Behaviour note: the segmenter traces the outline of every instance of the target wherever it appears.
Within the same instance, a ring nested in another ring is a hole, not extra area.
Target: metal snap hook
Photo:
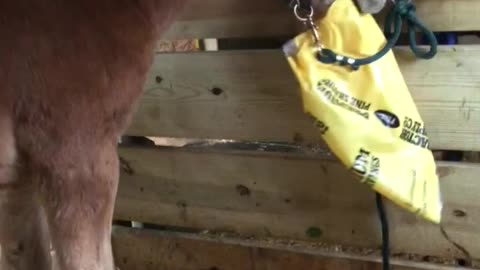
[[[301,7],[300,2],[301,1],[297,0],[297,4],[295,4],[294,9],[294,14],[298,20],[305,24],[310,29],[312,33],[315,46],[315,50],[319,53],[321,53],[324,47],[320,40],[320,36],[316,26],[314,22],[313,15],[314,17],[314,9],[310,4],[309,9],[309,10],[304,9],[306,8]],[[304,14],[300,14],[301,10]]]

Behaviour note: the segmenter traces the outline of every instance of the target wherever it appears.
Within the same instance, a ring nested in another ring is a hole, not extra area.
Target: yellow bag
[[[300,84],[304,108],[305,112],[313,117],[322,137],[341,162],[360,177],[362,183],[366,183],[376,191],[405,208],[435,223],[440,223],[442,206],[439,185],[434,158],[429,148],[429,140],[422,121],[393,54],[391,50],[384,56],[371,64],[362,66],[355,70],[346,65],[323,63],[317,59],[317,48],[310,32],[304,32],[283,46],[290,65]],[[360,58],[375,55],[386,43],[385,37],[372,16],[368,14],[360,14],[352,0],[336,0],[330,8],[326,16],[317,22],[318,30],[323,45],[330,50],[355,58]],[[348,59],[336,59],[343,60],[344,64],[351,63]]]

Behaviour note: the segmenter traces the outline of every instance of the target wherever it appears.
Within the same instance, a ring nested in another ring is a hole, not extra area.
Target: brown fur
[[[110,240],[112,214],[118,179],[117,140],[127,125],[142,88],[147,71],[150,66],[155,42],[181,8],[183,0],[82,0],[78,1],[56,0],[15,0],[0,3],[0,81],[0,270],[21,269],[49,269],[55,264],[59,269],[78,270],[114,269]],[[51,240],[55,260],[50,260],[49,240]]]

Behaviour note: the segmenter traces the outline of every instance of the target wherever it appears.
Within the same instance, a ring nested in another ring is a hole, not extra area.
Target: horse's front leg
[[[48,177],[44,177],[41,191],[47,214],[50,234],[55,252],[55,259],[60,270],[114,270],[114,265],[111,244],[111,228],[113,211],[118,181],[118,157],[116,153],[116,141],[113,137],[110,141],[87,142],[80,140],[76,142],[72,141],[62,145],[60,149],[51,157],[47,166],[49,173]]]

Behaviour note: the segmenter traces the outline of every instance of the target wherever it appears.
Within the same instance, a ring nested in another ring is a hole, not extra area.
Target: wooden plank
[[[202,38],[249,37],[289,35],[295,34],[300,28],[293,15],[286,7],[283,0],[264,0],[260,1],[250,0],[190,0],[185,9],[182,16],[176,21],[165,35],[165,39]],[[480,2],[475,0],[416,0],[418,17],[429,27],[434,31],[462,31],[479,30],[480,19],[477,15],[480,11]],[[384,13],[375,17],[381,22]]]
[[[244,235],[267,236],[314,241],[369,248],[377,248],[381,242],[380,228],[375,207],[374,194],[369,188],[359,183],[340,164],[319,159],[284,156],[228,154],[224,153],[190,152],[183,150],[122,148],[119,154],[130,168],[131,174],[122,173],[115,215],[118,220],[131,220],[156,224],[220,231],[235,232]],[[408,212],[388,203],[388,214],[391,225],[392,249],[394,253],[410,253],[451,258],[464,257],[480,258],[480,198],[478,194],[478,179],[480,165],[439,163],[439,171],[444,206],[443,225],[450,238],[468,252],[468,256],[458,249],[443,235],[438,227],[417,218]]]
[[[242,140],[292,141],[297,140],[319,142],[320,137],[310,120],[303,112],[297,82],[281,51],[277,50],[264,50],[260,51],[240,51],[170,54],[158,54],[151,70],[139,108],[127,133],[131,135],[194,138],[220,138]],[[441,47],[437,57],[432,61],[413,60],[411,51],[404,47],[396,49],[397,59],[429,132],[432,147],[436,149],[480,150],[480,50],[480,46],[457,46],[452,48]]]
[[[380,259],[376,256],[354,256],[317,247],[307,249],[303,247],[287,245],[274,242],[253,241],[238,239],[213,238],[201,235],[145,230],[139,230],[119,227],[115,227],[113,231],[113,239],[114,251],[117,265],[120,269],[137,270],[156,270],[160,269],[177,270],[293,270],[301,269],[317,270],[362,270],[366,269],[377,270],[381,269]],[[393,258],[391,270],[466,270],[466,268],[435,264],[414,262]]]

